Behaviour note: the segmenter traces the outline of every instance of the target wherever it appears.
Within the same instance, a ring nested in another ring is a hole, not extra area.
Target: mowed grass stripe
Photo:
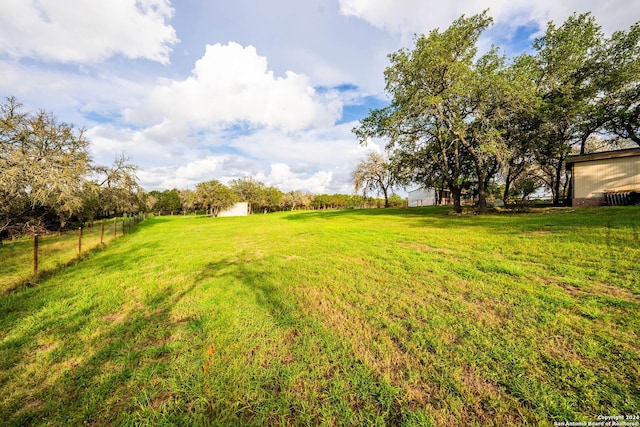
[[[302,212],[256,215],[246,218],[166,217],[150,219],[125,238],[33,287],[0,298],[0,418],[11,424],[114,424],[313,425],[462,425],[551,424],[555,421],[594,420],[599,414],[640,413],[639,278],[638,207],[576,210],[546,210],[538,213],[451,217],[445,209]]]

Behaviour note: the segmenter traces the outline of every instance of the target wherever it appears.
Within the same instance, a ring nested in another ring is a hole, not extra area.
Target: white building
[[[248,216],[248,202],[239,202],[227,209],[219,212],[218,217],[223,217],[244,216]]]
[[[569,156],[566,161],[567,169],[571,172],[570,191],[571,205],[575,207],[582,206],[590,206],[628,204],[636,204],[640,193],[640,147],[620,150],[594,153],[576,156]]]
[[[412,190],[408,192],[408,207],[433,206],[437,204],[437,196],[435,188],[417,188],[419,189]]]

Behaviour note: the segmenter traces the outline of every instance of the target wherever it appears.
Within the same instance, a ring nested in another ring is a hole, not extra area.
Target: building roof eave
[[[640,156],[640,147],[636,148],[633,148],[601,152],[592,153],[583,155],[576,155],[568,156],[566,160],[566,164],[569,165],[576,163],[591,161],[611,159]]]

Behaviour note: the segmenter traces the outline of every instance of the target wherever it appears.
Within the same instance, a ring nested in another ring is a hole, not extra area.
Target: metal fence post
[[[39,237],[38,233],[35,233],[34,236],[34,276],[38,276],[38,237]]]
[[[78,227],[78,253],[81,253],[81,249],[82,233],[82,227]]]
[[[101,246],[103,244],[104,228],[104,222],[101,222],[100,231],[100,242]]]

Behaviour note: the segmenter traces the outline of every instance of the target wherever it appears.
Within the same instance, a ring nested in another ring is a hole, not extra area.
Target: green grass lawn
[[[134,232],[32,286],[0,296],[0,424],[95,425],[552,425],[556,421],[596,421],[599,415],[640,415],[640,207],[574,210],[559,209],[523,214],[449,216],[447,209],[371,210],[281,213],[240,218],[158,217],[143,222]]]

